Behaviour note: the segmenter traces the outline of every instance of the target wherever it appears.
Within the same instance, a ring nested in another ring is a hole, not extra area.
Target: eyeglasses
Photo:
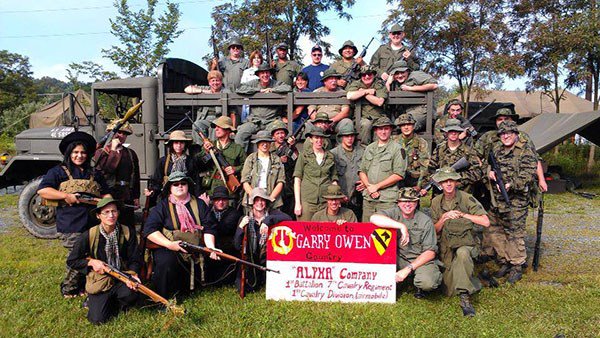
[[[112,215],[116,215],[120,212],[117,210],[105,210],[100,213],[100,214],[104,216]]]
[[[180,181],[172,183],[172,187],[173,186],[177,187],[181,185],[183,186],[187,186],[188,185],[187,181]]]
[[[322,57],[322,54],[318,53],[314,53],[314,54],[311,55],[317,57]]]

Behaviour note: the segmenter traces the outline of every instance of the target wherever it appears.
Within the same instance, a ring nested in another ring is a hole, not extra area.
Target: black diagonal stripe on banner
[[[375,230],[373,233],[376,240],[381,244],[385,251],[387,249],[388,245],[386,245],[382,238],[379,235]]]

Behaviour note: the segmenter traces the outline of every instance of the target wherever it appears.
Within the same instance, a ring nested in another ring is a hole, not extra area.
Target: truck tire
[[[27,184],[22,191],[20,196],[18,205],[19,211],[19,216],[23,225],[30,233],[36,237],[46,239],[53,239],[58,237],[56,226],[56,212],[54,207],[48,207],[41,204],[42,199],[37,193],[38,187],[43,177],[38,177]]]

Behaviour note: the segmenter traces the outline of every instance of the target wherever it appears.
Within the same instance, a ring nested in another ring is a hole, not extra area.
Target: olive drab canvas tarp
[[[29,128],[52,127],[67,125],[71,125],[70,106],[70,99],[69,95],[64,95],[62,98],[44,107],[38,112],[35,113],[30,116],[29,124]],[[74,103],[74,111],[79,120],[79,125],[88,125],[89,123],[86,117],[86,112],[90,111],[91,107],[91,95],[80,89],[73,93],[75,98]]]
[[[536,147],[537,152],[541,154],[549,150],[554,146],[562,141],[575,134],[579,134],[596,145],[600,145],[600,111],[592,111],[573,114],[566,114],[546,113],[539,115],[520,126],[519,129],[529,134]]]
[[[520,115],[520,119],[526,119],[534,117],[544,113],[556,113],[556,108],[554,104],[548,96],[539,91],[536,91],[528,93],[524,91],[505,91],[491,90],[473,94],[472,93],[470,101],[477,102],[490,102],[495,99],[497,103],[513,103],[515,112]],[[572,114],[575,113],[588,112],[593,110],[592,102],[588,101],[565,90],[563,99],[560,102],[560,113]],[[446,102],[438,102],[437,114],[442,114]],[[452,99],[460,99],[460,95],[458,95]]]

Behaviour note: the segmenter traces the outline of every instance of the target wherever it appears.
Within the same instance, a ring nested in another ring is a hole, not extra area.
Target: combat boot
[[[462,293],[459,295],[460,301],[460,306],[462,310],[463,314],[463,316],[471,317],[475,316],[475,310],[472,304],[471,303],[470,295],[467,293]]]
[[[509,284],[514,284],[518,281],[522,279],[522,269],[521,265],[517,265],[519,266],[513,266],[512,269],[511,269],[507,280]]]
[[[426,294],[427,293],[420,288],[416,288],[416,290],[414,294],[414,297],[418,299],[422,299],[425,298]]]
[[[492,276],[487,268],[484,268],[478,275],[478,277],[484,286],[492,288],[498,287],[499,285],[496,279]]]
[[[497,278],[501,278],[505,276],[511,269],[511,264],[507,263],[504,263],[500,268],[494,275]]]

